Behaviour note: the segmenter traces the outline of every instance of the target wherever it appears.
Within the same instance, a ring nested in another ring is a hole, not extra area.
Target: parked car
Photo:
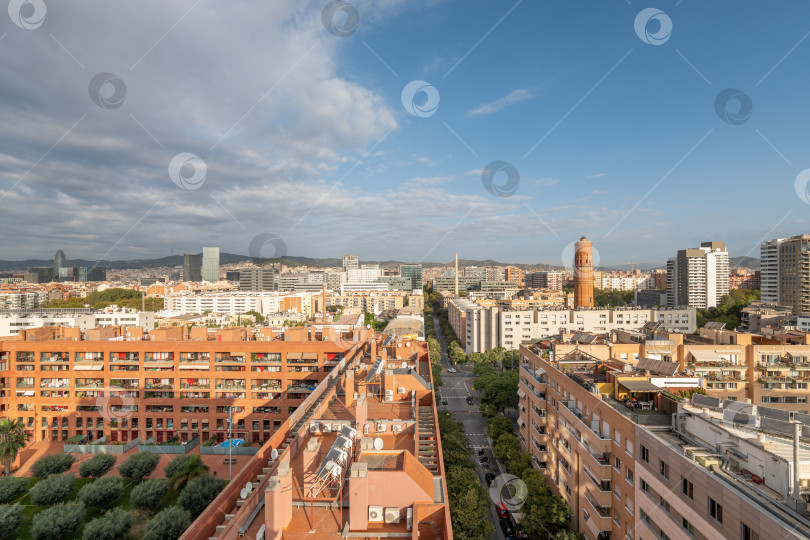
[[[453,368],[449,368],[448,371],[450,373],[457,373],[457,369]]]
[[[473,405],[474,404],[474,400],[471,396],[467,396],[466,401],[469,405]]]
[[[500,519],[500,526],[505,536],[514,536],[514,532],[515,532],[513,524],[507,519]]]
[[[489,458],[486,456],[481,456],[483,457],[479,457],[479,463],[484,464],[489,462]]]
[[[441,403],[441,405],[446,405],[444,406],[448,405],[448,401],[446,400],[442,400]]]
[[[485,455],[485,450],[483,449],[478,449],[477,454],[478,456],[482,456]]]
[[[485,476],[487,487],[490,487],[495,478],[495,475],[492,473],[487,473]]]
[[[496,508],[498,515],[501,519],[508,519],[509,517],[509,512],[506,506],[503,502],[498,502],[500,503],[496,504]]]

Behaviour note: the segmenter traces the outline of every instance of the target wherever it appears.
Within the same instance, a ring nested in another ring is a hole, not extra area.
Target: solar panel
[[[790,421],[790,411],[777,409],[759,405],[757,408],[757,411],[760,416],[785,421]]]
[[[720,399],[715,397],[699,394],[693,394],[692,399],[693,404],[710,407],[718,408],[720,404]]]

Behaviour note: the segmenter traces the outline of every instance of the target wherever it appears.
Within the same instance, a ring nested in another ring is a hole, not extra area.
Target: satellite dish
[[[406,369],[408,365],[406,361],[403,361],[401,364],[401,368]]]
[[[374,440],[373,445],[376,451],[377,450],[382,450],[384,445],[383,441],[380,437],[376,437]]]
[[[252,491],[253,487],[253,484],[249,481],[248,481],[245,486],[245,490],[246,489],[248,493]]]
[[[271,460],[276,460],[278,457],[278,453],[277,449],[273,449],[271,452]]]
[[[244,488],[242,488],[240,492],[240,495],[241,499],[245,499],[246,498],[248,493],[246,489]]]

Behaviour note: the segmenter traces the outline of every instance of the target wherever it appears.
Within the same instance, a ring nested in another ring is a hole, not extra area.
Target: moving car
[[[467,396],[466,401],[469,405],[473,405],[474,404],[474,400],[471,396]]]
[[[490,472],[485,475],[485,479],[486,481],[487,487],[490,487],[495,478],[494,474]]]
[[[498,515],[501,519],[508,519],[509,517],[509,512],[506,506],[503,502],[500,502],[496,504],[496,508]]]
[[[512,522],[507,519],[500,519],[500,526],[505,536],[513,536],[515,531]]]
[[[448,371],[450,373],[457,373],[457,369],[453,368],[449,368]]]

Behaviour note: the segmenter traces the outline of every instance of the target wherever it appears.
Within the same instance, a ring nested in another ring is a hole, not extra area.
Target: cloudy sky
[[[0,259],[50,258],[59,247],[71,258],[112,259],[156,257],[200,250],[205,244],[245,255],[256,235],[274,235],[282,240],[266,244],[260,254],[271,257],[282,241],[291,255],[333,257],[349,252],[371,260],[447,261],[457,252],[463,257],[526,263],[559,262],[567,244],[584,234],[593,239],[605,265],[631,261],[661,263],[676,251],[709,240],[727,241],[732,255],[757,255],[760,240],[808,232],[808,181],[800,173],[810,167],[810,67],[809,6],[800,0],[778,2],[665,0],[651,10],[633,1],[355,0],[344,2],[285,0],[266,2],[190,0],[136,2],[11,0],[0,32]]]

